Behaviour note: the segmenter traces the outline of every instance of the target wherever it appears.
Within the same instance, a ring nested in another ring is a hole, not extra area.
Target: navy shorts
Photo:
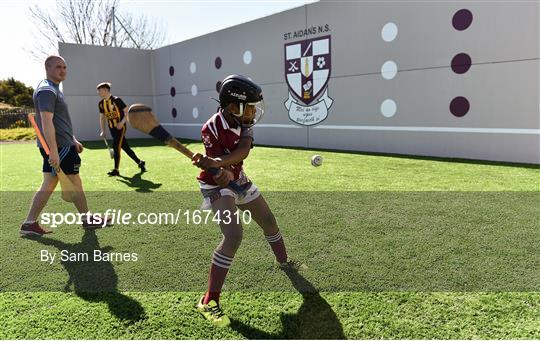
[[[59,148],[58,151],[60,159],[60,166],[62,170],[65,174],[78,174],[81,163],[81,160],[74,145]],[[53,169],[49,162],[49,158],[44,149],[40,147],[40,152],[43,158],[43,162],[42,171],[45,173],[52,173]]]

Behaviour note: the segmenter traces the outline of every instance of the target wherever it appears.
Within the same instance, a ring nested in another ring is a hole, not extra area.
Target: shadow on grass
[[[83,300],[94,303],[102,302],[106,303],[111,314],[122,320],[132,323],[146,318],[144,309],[139,302],[119,292],[117,287],[118,281],[118,277],[111,262],[109,261],[96,261],[94,258],[94,252],[99,251],[102,255],[112,250],[112,247],[101,247],[96,234],[94,230],[85,230],[81,242],[72,244],[49,238],[27,236],[26,238],[37,242],[44,245],[56,247],[58,249],[57,258],[59,260],[62,250],[70,256],[88,254],[88,261],[80,259],[71,261],[61,261],[61,263],[68,273],[69,278],[64,288],[64,292],[73,292]]]
[[[313,285],[295,270],[290,269],[284,271],[297,291],[303,296],[303,302],[296,314],[281,314],[282,332],[278,334],[271,334],[245,324],[235,319],[231,319],[231,328],[240,333],[248,339],[346,339],[342,326],[339,320],[329,304],[320,294]]]
[[[160,183],[155,183],[149,180],[142,179],[143,172],[139,172],[131,177],[127,177],[125,176],[119,175],[117,180],[125,184],[130,188],[134,188],[136,192],[143,193],[150,193],[154,190],[160,188],[162,184]]]

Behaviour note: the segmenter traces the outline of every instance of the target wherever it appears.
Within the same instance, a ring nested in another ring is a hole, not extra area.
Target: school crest
[[[284,104],[288,111],[290,119],[298,124],[309,126],[317,124],[323,121],[328,115],[328,110],[334,101],[328,96],[328,83],[330,78],[331,68],[331,36],[324,36],[291,43],[285,44],[284,48],[285,58],[285,76],[289,91],[288,98]]]

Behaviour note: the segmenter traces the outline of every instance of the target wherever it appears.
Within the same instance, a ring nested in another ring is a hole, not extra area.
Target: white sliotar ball
[[[321,166],[323,161],[322,156],[318,155],[313,155],[311,159],[311,162],[312,166],[316,167]]]

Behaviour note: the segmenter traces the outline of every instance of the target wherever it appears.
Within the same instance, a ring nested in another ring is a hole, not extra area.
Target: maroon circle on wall
[[[174,75],[174,71],[175,71],[173,66],[170,66],[169,71],[169,75],[172,76]]]
[[[458,96],[460,97],[456,97],[451,101],[450,106],[450,110],[453,115],[457,117],[462,117],[467,114],[470,108],[470,105],[468,100],[464,97]]]
[[[177,117],[177,112],[176,108],[173,108],[172,111],[172,117],[175,118]]]
[[[170,91],[170,95],[173,97],[175,96],[176,92],[175,87],[171,87]]]
[[[460,53],[456,55],[452,59],[451,63],[451,67],[454,72],[458,74],[463,74],[467,72],[470,69],[472,61],[470,56],[468,54],[464,53]]]
[[[216,83],[216,91],[219,93],[220,92],[221,84],[223,82],[219,81]]]
[[[222,61],[220,57],[219,56],[215,58],[215,62],[214,62],[216,69],[220,69],[222,65]]]
[[[468,28],[471,24],[473,20],[473,15],[471,11],[467,9],[459,9],[454,15],[452,19],[452,23],[453,27],[457,30],[462,31]]]

